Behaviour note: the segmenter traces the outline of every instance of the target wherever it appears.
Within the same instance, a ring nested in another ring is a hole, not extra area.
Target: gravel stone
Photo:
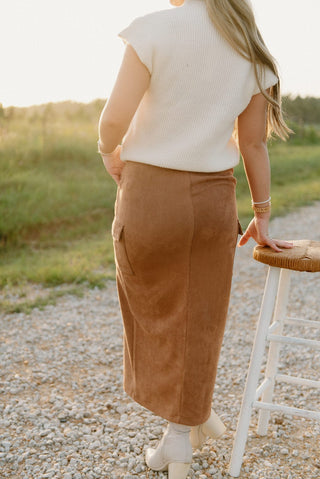
[[[1,478],[20,479],[162,479],[167,478],[167,472],[154,472],[147,467],[144,460],[146,447],[156,447],[167,423],[135,402],[123,392],[122,324],[115,280],[106,280],[104,289],[88,289],[82,298],[69,295],[62,296],[55,305],[48,305],[42,310],[35,308],[30,315],[24,313],[0,314],[0,394],[0,462]],[[200,478],[227,479],[229,463],[265,280],[267,267],[251,259],[254,242],[250,241],[244,248],[237,248],[228,319],[222,347],[213,399],[213,407],[227,426],[227,432],[218,440],[208,439],[201,451],[195,449],[188,479]],[[240,478],[247,479],[310,479],[319,477],[320,466],[318,449],[320,428],[319,422],[272,412],[267,435],[260,437],[257,433],[258,412],[253,410]],[[274,219],[270,225],[270,236],[286,239],[312,239],[320,241],[320,201],[281,218]],[[320,274],[296,273],[292,277],[288,315],[319,321],[319,306]],[[318,379],[320,351],[299,347],[282,346],[279,358],[279,373]],[[276,384],[274,396],[277,403],[315,410],[319,408],[318,390],[283,383]],[[320,330],[286,325],[285,333],[320,340]],[[1,299],[7,299],[11,292],[4,288],[0,293]],[[43,288],[35,284],[34,293]]]
[[[280,451],[281,454],[285,455],[289,454],[289,450],[286,448],[282,448]]]

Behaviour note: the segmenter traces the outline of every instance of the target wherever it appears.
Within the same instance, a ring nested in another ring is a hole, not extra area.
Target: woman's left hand
[[[118,145],[115,150],[111,153],[107,155],[103,155],[102,157],[104,165],[107,171],[119,186],[122,170],[125,164],[120,158],[120,155],[122,146]]]
[[[273,239],[269,237],[268,232],[268,227],[270,212],[269,213],[259,214],[254,217],[249,224],[245,232],[241,238],[238,244],[240,247],[246,244],[250,237],[254,239],[258,245],[264,246],[268,246],[277,252],[281,252],[284,250],[282,248],[288,249],[293,247],[293,243],[288,241]]]

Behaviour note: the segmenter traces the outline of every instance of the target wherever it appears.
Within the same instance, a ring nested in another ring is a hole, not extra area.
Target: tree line
[[[282,97],[282,103],[284,111],[287,116],[288,120],[298,123],[308,125],[320,125],[320,98],[308,96],[304,98],[300,96],[292,97],[291,95],[287,95]]]
[[[106,100],[102,99],[97,99],[89,103],[83,103],[72,101],[66,101],[54,103],[49,103],[27,107],[16,107],[12,106],[4,108],[0,102],[0,129],[8,127],[11,120],[26,120],[30,122],[45,122],[63,119],[64,121],[91,122],[97,122]],[[282,105],[285,119],[295,134],[290,137],[289,141],[297,143],[320,143],[320,98],[311,96],[301,97],[300,95],[294,96],[290,94],[282,96]]]

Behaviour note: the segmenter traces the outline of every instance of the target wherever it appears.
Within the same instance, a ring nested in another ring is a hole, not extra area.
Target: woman
[[[199,447],[207,436],[218,437],[224,430],[223,424],[211,409],[211,403],[228,307],[234,256],[238,233],[242,233],[237,214],[233,169],[239,161],[239,148],[242,155],[251,192],[254,216],[238,245],[243,246],[251,236],[258,244],[267,245],[276,251],[291,247],[290,243],[268,237],[268,223],[270,215],[270,177],[268,153],[266,143],[272,132],[285,140],[290,131],[282,117],[279,79],[275,62],[264,43],[258,30],[248,0],[171,0],[172,5],[177,7],[151,13],[137,18],[118,34],[127,45],[121,67],[113,91],[100,116],[98,147],[107,170],[118,185],[112,231],[117,269],[117,286],[124,327],[124,389],[135,401],[168,421],[168,426],[157,448],[146,450],[146,464],[154,470],[169,470],[169,479],[186,478],[192,458],[192,446]]]

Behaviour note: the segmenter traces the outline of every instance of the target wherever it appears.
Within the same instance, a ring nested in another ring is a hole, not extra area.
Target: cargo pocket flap
[[[115,240],[119,241],[121,237],[122,232],[124,227],[124,224],[119,221],[115,218],[112,224],[112,228],[111,230],[112,236]]]

